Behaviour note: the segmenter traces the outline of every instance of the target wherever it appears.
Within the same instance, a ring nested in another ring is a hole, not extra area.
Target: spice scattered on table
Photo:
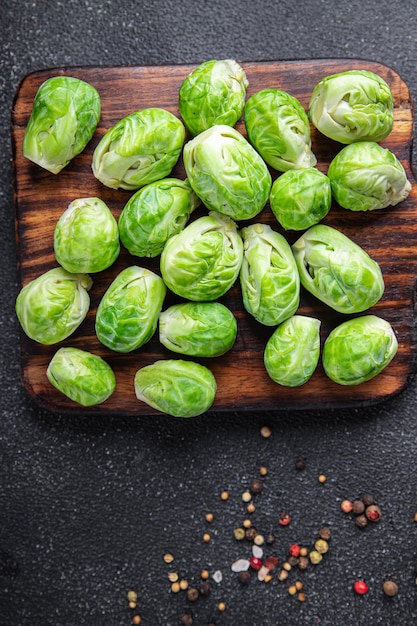
[[[362,595],[366,594],[369,590],[369,588],[366,582],[362,580],[358,580],[354,582],[353,588],[356,594],[361,595]]]

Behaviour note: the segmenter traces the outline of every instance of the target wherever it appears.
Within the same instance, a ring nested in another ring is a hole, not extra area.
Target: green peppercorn
[[[320,563],[323,557],[321,553],[316,550],[312,550],[309,555],[310,560],[312,564],[316,565],[316,564]]]
[[[244,529],[239,527],[234,530],[234,535],[235,539],[239,541],[244,539],[245,537],[245,531]]]
[[[328,550],[328,543],[326,540],[322,539],[318,539],[315,543],[315,550],[321,554],[325,554]]]

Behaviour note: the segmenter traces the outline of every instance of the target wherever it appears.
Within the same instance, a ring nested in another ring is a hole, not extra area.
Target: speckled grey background
[[[162,417],[144,419],[65,417],[43,413],[29,402],[19,382],[18,329],[14,313],[16,290],[13,194],[9,125],[13,95],[21,79],[29,72],[50,66],[197,63],[214,57],[247,60],[352,57],[384,62],[399,73],[417,97],[417,13],[409,1],[264,1],[223,2],[103,0],[78,1],[14,0],[4,5],[0,25],[0,131],[3,157],[0,161],[1,271],[0,524],[0,626],[128,626],[134,613],[127,605],[126,594],[131,587],[139,592],[138,610],[144,626],[176,626],[184,612],[192,612],[195,625],[249,626],[350,625],[414,626],[417,622],[417,525],[412,519],[417,510],[416,439],[417,381],[400,396],[380,406],[359,410],[219,416],[183,421]],[[268,469],[264,490],[257,499],[256,524],[263,533],[272,528],[277,531],[276,553],[282,558],[290,541],[311,543],[322,524],[332,526],[331,549],[320,565],[301,574],[308,600],[304,604],[288,595],[285,584],[254,582],[242,589],[229,569],[233,559],[248,555],[249,545],[234,542],[233,528],[243,517],[240,494],[263,463]],[[223,571],[222,583],[213,583],[212,595],[190,606],[183,594],[170,594],[167,573],[173,569],[193,582],[202,567]],[[366,491],[374,493],[384,512],[380,524],[362,532],[338,508],[343,497],[356,497]],[[380,585],[389,575],[399,583],[399,595],[391,599],[384,597]],[[207,509],[216,515],[210,544],[202,543]],[[352,594],[352,581],[364,577],[371,591],[363,598]],[[276,521],[281,510],[290,510],[294,523],[282,533]],[[272,438],[263,439],[258,430],[267,422],[272,428]],[[306,459],[306,470],[297,473],[293,464],[300,455]],[[168,549],[177,556],[169,568],[161,557]],[[220,490],[230,489],[229,502],[219,500]],[[219,600],[227,602],[227,610],[221,615],[216,607]],[[329,478],[323,486],[316,479],[321,471]]]

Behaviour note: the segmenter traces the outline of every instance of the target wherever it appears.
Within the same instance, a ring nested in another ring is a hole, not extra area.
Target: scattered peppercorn
[[[398,594],[398,586],[394,581],[390,580],[386,580],[383,584],[383,590],[386,595],[392,597]]]
[[[253,503],[249,503],[251,504],[248,504],[247,508],[247,512],[250,514],[252,514],[255,510],[256,507],[255,506]]]
[[[361,500],[355,500],[352,505],[352,510],[355,515],[359,515],[363,513],[365,509],[365,505],[363,501]]]
[[[327,541],[330,540],[331,536],[331,530],[327,527],[323,527],[319,532],[319,537]]]
[[[229,494],[228,491],[224,490],[225,491],[222,491],[220,495],[221,499],[225,501],[226,500],[229,498]]]
[[[181,589],[180,584],[177,580],[176,582],[172,583],[171,587],[171,591],[174,593],[178,593]]]
[[[179,582],[180,589],[183,590],[187,590],[189,586],[189,584],[187,580],[183,579]]]
[[[365,515],[358,515],[355,520],[356,524],[359,528],[363,528],[367,526],[368,522],[368,521]]]
[[[137,601],[137,592],[133,590],[129,590],[127,594],[127,599],[129,603],[131,602],[136,603]]]
[[[219,602],[218,605],[218,610],[222,612],[224,612],[226,609],[227,608],[225,602]]]
[[[170,572],[168,575],[168,580],[171,582],[177,582],[179,577],[177,572]]]
[[[363,595],[367,593],[369,589],[367,583],[361,580],[359,580],[354,583],[353,587],[355,592],[360,595]]]
[[[257,494],[261,492],[263,488],[263,484],[261,480],[259,479],[255,479],[250,483],[249,490],[252,494]]]
[[[262,437],[267,438],[271,437],[272,431],[270,427],[265,425],[265,426],[262,427],[260,431]]]
[[[297,589],[295,584],[293,584],[288,587],[288,593],[291,595],[295,595],[297,593]]]
[[[365,514],[368,520],[372,522],[375,522],[380,520],[381,515],[381,511],[380,507],[374,504],[375,505],[369,505],[365,510]]]
[[[214,515],[210,512],[206,514],[205,518],[208,523],[209,523],[213,522],[214,518]]]
[[[362,496],[362,500],[366,507],[374,504],[375,503],[375,499],[373,495],[366,493]]]
[[[272,545],[275,541],[275,536],[274,534],[270,532],[271,533],[267,533],[265,537],[265,541],[267,545]]]
[[[310,561],[312,564],[316,565],[320,563],[323,557],[321,553],[316,550],[312,550],[309,555]]]
[[[287,513],[281,513],[281,514],[278,521],[280,525],[285,526],[289,525],[291,521],[291,518],[289,514]]]
[[[174,560],[174,556],[170,553],[166,553],[163,558],[165,563],[169,564],[173,562]]]
[[[203,536],[203,541],[206,543],[210,542],[211,538],[210,534],[208,533],[204,533]]]
[[[300,471],[304,470],[306,465],[304,459],[300,458],[296,460],[295,465],[296,470]]]
[[[298,597],[298,600],[302,602],[306,601],[307,597],[305,593],[304,592],[300,592],[297,597]]]
[[[255,570],[259,570],[262,566],[262,562],[260,558],[253,556],[249,559],[250,565],[250,567]]]
[[[265,466],[261,466],[259,469],[259,472],[261,476],[266,476],[268,472],[267,468]]]
[[[203,569],[200,573],[200,576],[202,580],[207,580],[209,577],[209,571],[207,569]]]
[[[259,534],[256,534],[254,538],[254,544],[258,546],[259,546],[263,545],[265,541],[263,535]]]
[[[181,619],[181,624],[184,626],[192,626],[193,622],[193,620],[192,616],[188,614],[184,614]]]
[[[246,585],[244,584],[248,584],[250,582],[251,578],[250,572],[246,570],[247,571],[243,571],[239,572],[238,577],[240,583]]]
[[[245,532],[245,538],[250,541],[253,541],[258,533],[254,527],[249,527],[251,528],[247,528]]]
[[[242,498],[243,502],[250,502],[250,501],[252,498],[252,496],[250,492],[248,491],[246,491],[242,493]]]
[[[278,576],[278,580],[283,581],[287,579],[289,574],[289,572],[283,568],[279,573]]]
[[[327,476],[323,474],[320,474],[318,478],[319,482],[323,484],[327,481]]]
[[[300,556],[298,560],[298,567],[303,570],[307,568],[309,563],[309,558],[308,560],[307,556]]]
[[[353,508],[353,504],[350,500],[346,499],[341,502],[341,508],[343,512],[347,513],[351,512]]]
[[[244,539],[245,537],[245,530],[242,528],[237,528],[235,529],[234,530],[234,535],[235,539],[239,541]]]
[[[290,556],[297,557],[300,555],[300,546],[297,544],[292,544],[289,549]]]
[[[201,595],[206,596],[208,596],[211,592],[211,586],[209,582],[205,580],[201,583],[200,587],[200,591]]]
[[[191,602],[195,602],[198,598],[200,594],[199,593],[198,589],[193,587],[189,587],[187,591],[187,599]]]
[[[327,541],[323,539],[318,539],[315,543],[315,550],[321,554],[325,554],[328,550],[328,546],[329,548]]]
[[[142,620],[141,619],[140,615],[134,615],[132,619],[132,624],[136,625],[135,626],[140,624]]]
[[[252,523],[250,519],[245,519],[242,524],[245,529],[247,529],[251,527],[252,525]]]

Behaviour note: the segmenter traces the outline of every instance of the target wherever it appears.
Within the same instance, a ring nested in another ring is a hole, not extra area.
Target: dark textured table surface
[[[48,67],[72,65],[138,65],[198,63],[213,57],[245,60],[331,58],[359,58],[383,62],[400,74],[417,97],[417,15],[411,2],[366,1],[246,2],[145,2],[98,0],[64,2],[15,0],[4,5],[0,27],[0,129],[4,158],[0,161],[1,259],[1,285],[0,514],[0,626],[128,626],[137,614],[144,626],[176,626],[184,614],[192,615],[194,625],[245,626],[322,624],[326,626],[366,625],[413,626],[417,623],[417,523],[413,520],[417,510],[416,435],[417,381],[413,381],[401,395],[375,407],[342,410],[210,415],[183,421],[165,416],[128,418],[52,415],[35,407],[24,393],[19,379],[18,326],[13,309],[18,286],[15,264],[14,219],[10,114],[13,97],[20,80],[29,72]],[[259,582],[254,575],[249,585],[241,586],[231,568],[232,561],[251,555],[251,543],[234,539],[233,531],[247,515],[240,496],[265,465],[264,490],[254,497],[256,509],[251,518],[260,533],[275,532],[277,542],[263,550],[285,562],[290,542],[311,547],[323,525],[332,528],[330,548],[319,565],[291,571],[287,581],[278,581],[276,569],[270,582]],[[351,515],[341,513],[340,504],[344,498],[354,499],[367,492],[374,495],[383,512],[380,522],[359,531]],[[190,603],[184,591],[172,593],[167,574],[174,572],[192,585],[198,584],[202,568],[210,571],[211,594]],[[288,593],[289,584],[302,580],[305,603]],[[390,599],[381,590],[386,578],[398,583],[398,594]],[[366,596],[355,595],[351,585],[360,578],[370,586]],[[277,524],[280,513],[289,512],[293,520],[286,529]],[[137,608],[128,607],[127,591],[138,592]],[[269,439],[260,435],[265,424],[272,430]],[[304,470],[294,469],[298,458],[306,460]],[[168,552],[176,557],[169,565],[162,557]],[[209,510],[215,515],[211,524],[204,519]],[[201,536],[210,531],[212,541],[205,543]],[[224,489],[230,493],[228,501],[219,497]],[[211,576],[217,571],[223,575],[217,583]]]

